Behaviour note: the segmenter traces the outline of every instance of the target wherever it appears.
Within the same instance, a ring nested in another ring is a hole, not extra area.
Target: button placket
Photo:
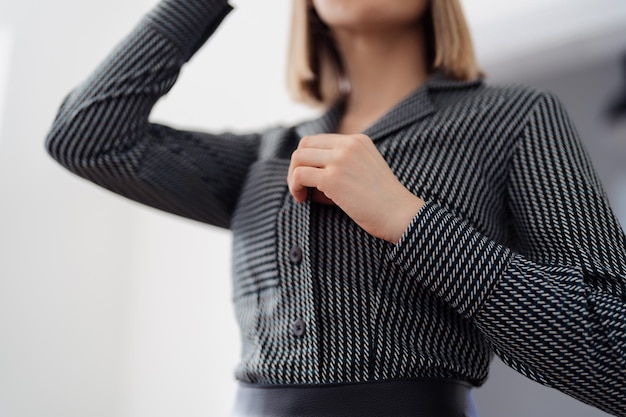
[[[289,259],[291,263],[295,266],[299,266],[302,262],[303,258],[303,251],[301,247],[297,244],[293,244],[290,249],[289,254]],[[301,319],[297,319],[292,323],[291,330],[294,336],[299,337],[303,337],[306,332],[306,325],[305,321]]]
[[[278,342],[284,349],[280,356],[285,363],[298,364],[297,370],[293,370],[296,374],[291,376],[302,382],[314,381],[317,377],[319,356],[316,343],[317,335],[312,277],[308,250],[309,240],[310,202],[296,203],[290,195],[286,195],[283,207],[279,214],[277,228],[279,269],[281,282],[280,289],[280,304],[276,307],[282,322],[280,331],[287,339]]]

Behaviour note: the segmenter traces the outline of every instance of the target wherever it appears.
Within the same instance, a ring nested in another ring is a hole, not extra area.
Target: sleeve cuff
[[[198,49],[202,46],[232,9],[226,0],[162,0],[146,17],[148,23],[178,46],[183,53],[185,61],[189,60]]]
[[[463,316],[472,317],[478,312],[514,255],[510,249],[498,244],[477,232],[473,227],[455,217],[437,203],[427,202],[416,215],[398,242],[388,255],[390,260],[398,265],[401,269],[448,303]]]

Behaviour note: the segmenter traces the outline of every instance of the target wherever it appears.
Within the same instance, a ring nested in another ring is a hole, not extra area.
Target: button
[[[297,265],[301,263],[302,261],[303,253],[301,248],[297,245],[293,245],[291,249],[289,254],[290,260],[292,263]]]
[[[292,324],[292,331],[295,336],[301,337],[305,334],[306,328],[305,322],[303,320],[299,319]]]

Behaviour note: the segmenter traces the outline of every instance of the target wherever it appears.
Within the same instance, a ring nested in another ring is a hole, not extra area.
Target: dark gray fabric
[[[71,171],[110,190],[159,209],[234,231],[233,266],[236,310],[244,348],[236,376],[243,381],[268,384],[308,384],[373,381],[422,377],[455,378],[479,385],[485,381],[492,352],[526,376],[607,411],[626,416],[626,322],[624,316],[626,293],[626,240],[572,124],[555,96],[523,87],[492,87],[480,81],[458,82],[436,75],[366,130],[403,185],[427,201],[396,246],[377,239],[360,230],[339,208],[292,201],[285,184],[290,154],[302,135],[333,131],[342,111],[337,105],[320,118],[291,128],[276,128],[262,133],[245,135],[186,132],[148,122],[152,105],[172,87],[181,67],[215,29],[230,9],[225,0],[165,0],[157,6],[85,82],[64,101],[46,142],[52,156]]]

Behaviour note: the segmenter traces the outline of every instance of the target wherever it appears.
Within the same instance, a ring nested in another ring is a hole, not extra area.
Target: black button
[[[294,335],[300,337],[304,335],[306,330],[306,326],[304,321],[300,319],[295,321],[292,325],[292,330]]]
[[[303,253],[301,248],[297,245],[293,245],[291,249],[289,254],[290,260],[292,263],[297,265],[301,263],[302,261]]]

